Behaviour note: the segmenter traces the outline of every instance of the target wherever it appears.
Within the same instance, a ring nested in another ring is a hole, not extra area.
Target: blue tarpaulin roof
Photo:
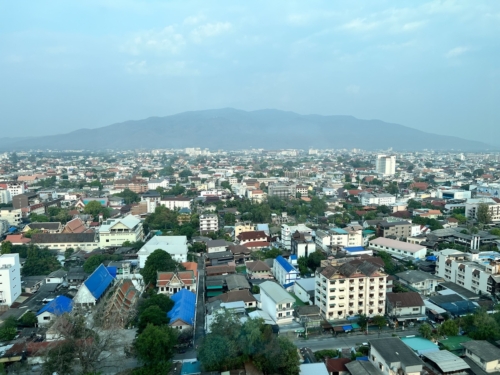
[[[116,278],[117,272],[117,267],[106,267],[106,268],[113,277],[114,278]]]
[[[198,360],[193,362],[184,362],[182,365],[181,371],[181,375],[185,375],[200,374],[201,372],[201,364]]]
[[[351,246],[349,247],[344,247],[345,252],[346,251],[353,252],[364,251],[365,249],[364,247],[360,246]]]
[[[183,289],[176,293],[171,296],[172,301],[174,301],[174,305],[172,309],[167,313],[167,317],[170,318],[170,322],[173,322],[179,319],[188,324],[193,325],[194,323],[196,296],[193,292]]]
[[[435,256],[427,256],[426,259],[428,261],[437,261],[437,257]]]
[[[296,269],[289,263],[280,255],[276,258],[276,260],[282,267],[286,272],[290,272]]]
[[[290,282],[292,283],[287,283],[283,285],[283,288],[286,289],[294,285],[296,283],[294,282]]]
[[[18,229],[16,227],[12,227],[8,229],[9,233],[13,233]]]
[[[90,276],[84,283],[87,288],[93,296],[97,299],[101,297],[103,293],[113,281],[114,279],[106,267],[102,263]]]
[[[46,311],[53,314],[58,316],[72,311],[72,300],[65,296],[60,295],[42,307],[36,314],[39,315]]]
[[[353,329],[352,325],[345,325],[341,327],[347,332],[348,331],[354,330]]]
[[[367,356],[363,356],[361,357],[357,357],[356,360],[359,361],[369,361],[369,358]]]

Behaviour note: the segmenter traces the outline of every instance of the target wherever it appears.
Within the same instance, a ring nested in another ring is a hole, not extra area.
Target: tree
[[[222,181],[220,185],[222,188],[227,189],[231,191],[231,186],[229,182],[227,181]]]
[[[17,334],[17,319],[12,316],[11,316],[6,319],[5,320],[0,327],[0,340],[3,341],[9,341],[14,339]]]
[[[310,253],[307,259],[307,265],[311,270],[315,271],[321,264],[321,260],[322,260],[326,259],[326,255],[321,251],[318,251],[320,250]]]
[[[27,249],[27,257],[24,265],[20,273],[24,276],[47,275],[56,270],[61,269],[61,264],[57,259],[49,250],[45,249],[39,249],[33,245],[29,245]]]
[[[224,214],[224,222],[226,226],[234,226],[236,221],[236,218],[234,214],[230,212]]]
[[[426,168],[431,168],[433,165],[433,163],[431,162],[425,162],[424,164]]]
[[[157,326],[149,324],[137,338],[135,343],[135,347],[138,359],[144,364],[151,374],[168,374],[171,366],[171,360],[174,355],[175,346],[177,343],[177,334],[173,329],[167,326]]]
[[[368,317],[364,314],[358,314],[357,317],[358,318],[357,323],[362,329],[365,329],[367,325],[368,321]]]
[[[473,171],[473,176],[475,177],[479,177],[483,175],[484,173],[484,169],[480,168]]]
[[[442,323],[440,327],[439,328],[439,334],[445,336],[457,336],[459,332],[459,328],[457,322],[454,320],[449,319]]]
[[[478,222],[482,224],[486,224],[490,223],[492,218],[490,208],[488,204],[484,203],[480,203],[477,208],[476,219],[477,217]]]
[[[379,327],[379,329],[380,329],[386,325],[387,323],[386,319],[383,317],[385,316],[377,315],[372,318],[372,320],[373,324]]]
[[[29,216],[31,222],[48,222],[49,220],[49,219],[46,215],[42,215],[34,213],[30,214],[30,218]]]
[[[138,334],[142,333],[148,325],[161,326],[166,325],[170,322],[166,315],[166,312],[162,310],[159,306],[153,305],[143,310],[139,317],[138,326]]]
[[[490,234],[497,236],[500,236],[500,229],[498,228],[494,228],[490,230]]]
[[[3,241],[1,244],[1,254],[8,254],[12,253],[13,244],[9,241]]]
[[[105,261],[110,260],[121,260],[121,257],[117,255],[105,254],[98,254],[90,256],[83,265],[83,268],[85,272],[90,274]]]
[[[156,287],[157,272],[162,271],[174,271],[177,269],[185,269],[181,265],[170,256],[170,254],[163,250],[158,249],[152,252],[148,257],[146,261],[145,266],[140,272],[143,278],[145,285],[151,284]]]
[[[127,204],[135,203],[140,201],[140,198],[138,194],[134,192],[129,189],[125,189],[121,192],[113,195],[120,197],[124,199],[124,203]]]
[[[24,233],[24,237],[29,238],[31,238],[33,234],[42,233],[42,230],[38,229],[32,229],[28,230],[28,231]]]
[[[34,312],[28,311],[20,318],[20,321],[23,326],[30,327],[34,327],[37,323],[38,321],[36,316]]]
[[[432,335],[432,327],[427,323],[423,323],[419,328],[418,330],[420,335],[424,338],[426,339],[430,339]]]
[[[103,365],[108,361],[109,357],[117,355],[118,351],[123,353],[123,346],[116,343],[124,339],[123,335],[120,331],[108,329],[104,330],[99,325],[100,319],[87,320],[83,312],[74,307],[72,313],[62,315],[53,323],[52,328],[61,335],[61,340],[47,353],[47,357],[43,366],[43,374],[70,374],[74,372],[73,364],[78,363],[79,373],[86,374],[98,374]],[[104,306],[99,306],[95,312],[95,317],[99,317]],[[115,369],[117,373],[120,370]]]
[[[93,201],[91,201],[86,204],[84,209],[84,213],[89,214],[95,217],[95,216],[99,215],[99,213],[103,212],[103,208],[104,208],[99,201],[95,200]]]
[[[191,176],[192,176],[192,172],[186,169],[184,170],[179,173],[179,177],[181,178],[185,178]]]
[[[139,304],[138,310],[139,316],[144,311],[150,307],[155,306],[159,307],[162,311],[166,313],[170,311],[174,307],[174,303],[168,296],[154,292],[153,291],[150,295]]]

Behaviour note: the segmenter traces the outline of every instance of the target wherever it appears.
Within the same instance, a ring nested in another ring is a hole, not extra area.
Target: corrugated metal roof
[[[170,322],[173,322],[179,319],[188,324],[193,325],[194,323],[196,296],[193,292],[183,289],[178,292],[172,295],[171,299],[174,301],[174,307],[167,313],[167,317],[170,318]]]
[[[276,258],[275,257],[276,262],[287,272],[295,271],[297,270],[280,255]]]
[[[56,298],[45,305],[36,313],[39,315],[46,311],[53,314],[58,316],[67,313],[71,312],[73,307],[71,299],[65,296],[60,295],[56,297]]]
[[[427,353],[423,353],[423,356],[432,361],[444,373],[459,371],[469,369],[470,367],[463,359],[446,350],[439,351],[431,352]]]
[[[103,293],[113,281],[114,279],[113,277],[106,267],[102,263],[91,275],[84,283],[87,288],[92,295],[97,299],[101,297]]]

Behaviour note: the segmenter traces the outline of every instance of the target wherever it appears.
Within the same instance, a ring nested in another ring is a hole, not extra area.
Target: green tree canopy
[[[127,204],[135,203],[140,201],[140,198],[138,194],[134,192],[129,189],[125,189],[121,192],[113,195],[120,197],[124,199],[124,203]]]
[[[423,323],[419,328],[418,330],[420,335],[424,338],[426,339],[430,339],[432,335],[432,327],[427,323]]]
[[[136,338],[135,346],[137,357],[144,365],[148,369],[150,374],[160,374],[158,375],[168,374],[171,366],[171,360],[174,355],[175,346],[177,343],[177,333],[171,328],[165,325],[159,326],[148,324],[142,333]]]
[[[439,334],[445,336],[457,336],[459,332],[459,328],[457,322],[454,320],[449,319],[442,323],[440,327],[439,328]]]
[[[177,269],[183,269],[185,268],[181,265],[170,256],[170,254],[163,250],[157,249],[150,254],[147,259],[144,268],[140,272],[143,278],[145,285],[151,284],[156,287],[157,272],[162,271],[174,271]]]
[[[480,203],[477,208],[477,211],[476,216],[479,223],[483,224],[487,224],[491,222],[492,217],[489,204],[484,203]]]
[[[148,307],[142,311],[139,317],[138,326],[138,334],[142,333],[149,324],[156,326],[161,326],[169,324],[169,318],[167,318],[166,312],[162,310],[159,306],[153,305]]]

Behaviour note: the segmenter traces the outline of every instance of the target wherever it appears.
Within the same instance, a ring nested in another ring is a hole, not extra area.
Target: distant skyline
[[[143,1],[125,0],[25,1],[0,2],[0,121],[1,137],[37,136],[64,133],[82,128],[96,128],[119,122],[173,114],[186,111],[230,107],[246,110],[272,108],[305,114],[350,115],[363,119],[378,119],[438,134],[452,135],[499,145],[500,119],[500,2],[494,1],[311,1],[238,2],[232,1]]]

